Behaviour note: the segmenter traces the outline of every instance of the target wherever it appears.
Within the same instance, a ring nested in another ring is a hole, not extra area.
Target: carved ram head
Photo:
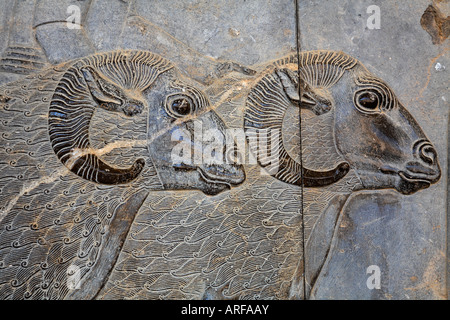
[[[282,181],[307,187],[318,187],[332,184],[342,179],[352,168],[360,181],[354,189],[372,189],[393,188],[404,194],[410,194],[427,187],[439,180],[441,173],[435,149],[418,124],[384,81],[373,75],[357,60],[341,52],[325,51],[303,52],[299,57],[293,56],[275,62],[264,77],[253,87],[248,97],[244,125],[248,133],[261,129],[282,131],[289,108],[308,110],[317,117],[331,118],[327,134],[332,136],[334,151],[326,155],[330,160],[341,159],[332,170],[314,170],[303,167],[301,157],[287,148],[286,138],[281,134],[279,138],[279,150],[280,164],[278,170],[271,174]],[[265,166],[264,159],[259,158],[260,165]],[[306,133],[304,128],[299,129],[297,121],[297,130]],[[299,89],[299,76],[302,81]]]
[[[199,189],[208,194],[215,194],[243,181],[245,177],[242,167],[231,164],[203,165],[178,166],[173,164],[170,156],[172,147],[171,136],[174,130],[184,130],[192,133],[192,120],[201,121],[203,129],[217,129],[216,134],[223,135],[225,126],[223,122],[214,112],[209,110],[209,101],[201,91],[183,79],[170,62],[149,52],[139,51],[122,51],[91,56],[83,59],[71,66],[62,77],[52,98],[49,110],[49,128],[50,140],[54,151],[61,162],[79,177],[97,183],[110,185],[130,183],[136,179],[146,165],[155,167],[164,189]],[[149,143],[148,148],[149,154],[148,159],[139,158],[128,168],[117,167],[102,160],[98,150],[91,147],[89,135],[91,120],[98,108],[120,113],[133,117],[147,111],[148,117],[147,130]]]

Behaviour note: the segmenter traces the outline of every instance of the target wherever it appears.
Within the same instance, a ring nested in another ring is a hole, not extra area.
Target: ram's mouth
[[[411,194],[419,190],[424,189],[429,187],[432,183],[431,179],[426,179],[422,177],[415,177],[403,171],[401,171],[397,173],[401,179],[400,183],[399,184],[399,191],[402,193],[407,194]]]
[[[197,171],[199,172],[201,177],[207,182],[211,183],[224,184],[230,187],[240,185],[245,179],[245,173],[240,167],[231,165],[226,167],[218,166],[210,166],[206,168],[197,167]]]
[[[182,164],[173,165],[173,168],[177,171],[197,171],[201,180],[206,184],[206,188],[201,190],[206,194],[211,195],[215,195],[225,190],[228,190],[240,184],[245,180],[246,176],[242,166],[226,164],[220,165],[198,166],[190,165],[182,163]]]
[[[205,193],[214,195],[218,193],[224,189],[231,189],[232,185],[228,181],[216,179],[209,177],[207,173],[203,170],[199,168],[197,170],[199,173],[202,180],[208,184],[208,191],[207,189]]]
[[[238,166],[226,166],[225,168],[221,166],[210,166],[206,168],[202,167],[196,167],[201,179],[206,183],[207,187],[205,190],[201,190],[206,194],[211,195],[215,195],[225,190],[229,190],[229,189],[242,183],[245,179],[245,174],[243,170]],[[229,169],[233,169],[234,172],[230,172]]]
[[[436,176],[435,172],[429,172],[433,174],[428,174],[423,171],[417,172],[411,172],[408,170],[401,170],[394,168],[390,166],[384,166],[379,170],[385,174],[396,176],[399,178],[395,186],[395,189],[403,194],[411,194],[423,189],[430,187],[431,184],[436,181]]]
[[[198,171],[201,177],[204,181],[209,183],[224,184],[230,187],[238,185],[242,183],[245,179],[245,173],[241,166],[233,165],[220,166],[220,165],[215,166],[201,167],[186,164],[182,163],[182,164],[173,165],[173,168],[178,171]]]

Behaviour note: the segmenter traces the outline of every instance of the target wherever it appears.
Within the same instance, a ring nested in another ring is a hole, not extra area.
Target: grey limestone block
[[[377,299],[448,299],[448,129],[450,121],[448,87],[449,3],[424,0],[410,2],[354,0],[350,1],[238,0],[229,1],[55,0],[0,0],[0,299]]]

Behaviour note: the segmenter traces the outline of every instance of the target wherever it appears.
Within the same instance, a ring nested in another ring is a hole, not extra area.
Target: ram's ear
[[[284,70],[277,70],[276,72],[280,80],[285,92],[290,99],[296,102],[299,102],[300,98],[299,99],[298,81],[298,77],[295,73],[290,70],[286,69],[282,69]]]
[[[308,109],[312,111],[317,115],[319,115],[328,112],[331,108],[332,102],[324,95],[313,88],[304,81],[301,81],[302,88],[301,91],[302,96],[300,102],[299,93],[298,74],[288,69],[284,69],[278,70],[276,72],[280,80],[283,87],[284,91],[289,98],[294,102],[298,104],[302,109]]]
[[[123,96],[122,90],[115,84],[104,77],[91,67],[82,67],[81,71],[92,96],[99,104],[107,109],[112,110],[117,110],[122,103],[121,97]]]
[[[294,102],[299,103],[300,101],[299,94],[298,73],[288,69],[284,69],[278,70],[276,72],[280,80],[284,90],[288,97]],[[302,87],[301,94],[302,94],[301,103],[301,108],[310,108],[317,104],[317,100],[313,91],[313,90],[306,82],[302,81],[301,83]]]

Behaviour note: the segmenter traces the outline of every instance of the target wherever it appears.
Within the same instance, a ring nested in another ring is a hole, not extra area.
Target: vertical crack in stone
[[[305,275],[306,257],[306,246],[304,213],[303,192],[304,184],[303,170],[300,171],[301,179],[300,194],[301,192],[300,201],[301,224],[302,234],[302,270],[303,292],[303,299],[306,299],[306,279]],[[301,42],[300,19],[299,4],[300,0],[295,0],[295,8],[296,46],[297,55],[298,71],[298,96],[302,98],[302,85],[300,75],[300,66]],[[303,169],[302,141],[302,133],[301,108],[298,108],[299,116],[299,156],[300,165]]]

